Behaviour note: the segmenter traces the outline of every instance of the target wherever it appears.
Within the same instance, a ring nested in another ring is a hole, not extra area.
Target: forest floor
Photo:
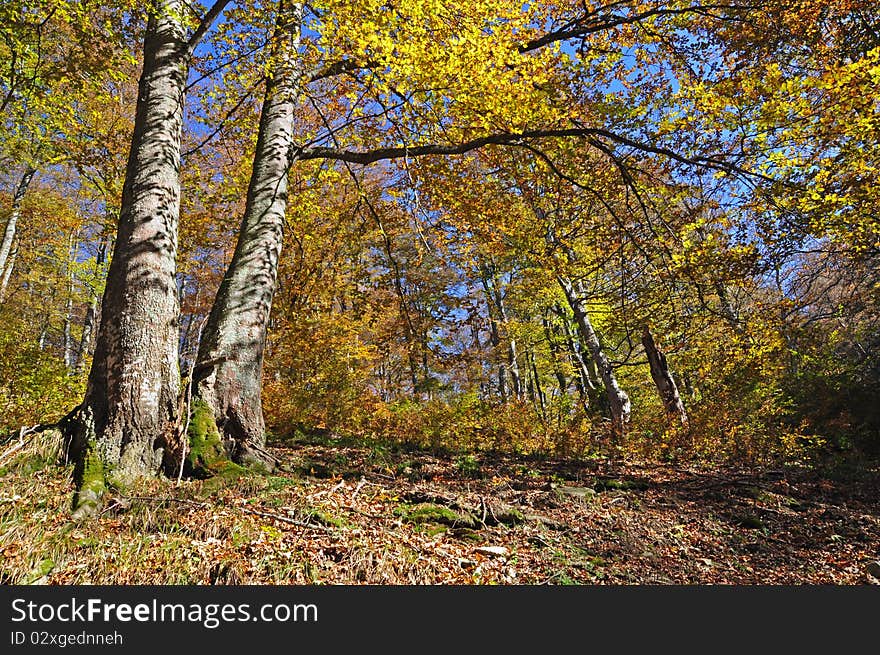
[[[272,449],[284,464],[273,476],[251,475],[230,480],[151,481],[112,497],[99,517],[83,523],[70,520],[71,469],[58,466],[46,439],[0,471],[0,582],[18,584],[672,584],[876,584],[880,569],[880,473],[875,470],[844,478],[830,478],[802,468],[770,470],[710,469],[633,462],[563,461],[494,454],[446,455],[398,447],[325,440]]]

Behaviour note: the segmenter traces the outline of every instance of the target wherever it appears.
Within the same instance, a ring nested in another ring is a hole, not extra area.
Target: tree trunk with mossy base
[[[74,502],[77,515],[95,512],[107,485],[118,485],[159,472],[169,442],[177,430],[180,375],[178,364],[178,300],[175,280],[180,189],[179,170],[184,91],[190,54],[183,23],[185,8],[180,0],[157,0],[152,8],[145,34],[143,71],[140,79],[135,124],[122,198],[115,245],[102,303],[103,309],[84,402],[65,419],[66,444],[75,469],[78,492]]]
[[[302,5],[280,5],[273,52],[274,64],[273,74],[267,85],[245,210],[234,255],[219,288],[203,331],[193,377],[193,394],[200,406],[210,408],[219,434],[233,460],[242,464],[273,468],[276,460],[265,450],[265,427],[261,404],[263,357],[282,241],[284,219],[287,207],[288,168],[291,164],[293,113],[299,98],[301,73],[297,53]]]

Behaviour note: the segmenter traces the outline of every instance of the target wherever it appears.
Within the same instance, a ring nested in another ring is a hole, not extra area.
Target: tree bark
[[[538,405],[542,418],[546,421],[546,395],[542,387],[533,351],[527,348],[526,355],[526,360],[531,374],[532,382],[537,398]]]
[[[612,366],[601,346],[600,342],[587,313],[582,291],[569,280],[561,276],[557,276],[557,280],[563,290],[583,339],[590,351],[604,385],[612,419],[612,429],[614,434],[620,436],[624,434],[630,422],[631,404],[628,395],[620,388]]]
[[[517,344],[515,339],[509,335],[508,324],[508,318],[501,291],[493,280],[493,287],[495,295],[495,301],[502,326],[503,326],[508,338],[508,360],[507,365],[510,375],[513,394],[516,398],[520,398],[523,393],[521,377],[518,362]]]
[[[97,309],[98,305],[98,300],[97,296],[93,296],[90,301],[86,311],[80,341],[77,350],[75,358],[74,370],[75,374],[80,374],[84,369],[84,365],[89,353],[91,347],[94,328],[98,313]]]
[[[719,301],[721,315],[738,335],[743,335],[744,332],[742,324],[730,301],[726,286],[721,280],[715,280],[714,285]]]
[[[28,188],[36,172],[34,168],[28,166],[20,179],[13,196],[9,218],[7,220],[0,246],[0,286],[0,301],[3,300],[14,263],[14,259],[12,247],[16,235],[18,219],[20,219],[22,203]]]
[[[490,335],[490,343],[493,353],[493,359],[497,358],[497,352],[501,342],[500,333],[493,296],[490,286],[487,269],[484,266],[481,270],[481,283],[486,297],[487,305],[487,312],[489,317]],[[506,364],[500,363],[498,367],[498,391],[503,404],[507,402],[508,396],[506,373]]]
[[[670,372],[665,355],[658,347],[649,327],[644,325],[642,335],[642,343],[649,362],[651,375],[668,416],[676,418],[683,426],[688,426],[688,417],[676,384]]]
[[[84,401],[65,421],[68,451],[74,462],[78,491],[75,503],[79,515],[92,513],[99,505],[106,486],[157,473],[178,425],[178,397],[180,378],[178,363],[178,302],[175,280],[180,192],[179,169],[184,96],[191,49],[186,40],[183,17],[187,13],[181,0],[155,0],[147,25],[135,122],[122,196],[115,245],[102,303],[103,310]]]
[[[63,350],[63,359],[65,367],[68,372],[72,372],[74,364],[74,358],[73,341],[71,331],[72,316],[73,312],[72,285],[69,285],[67,298],[65,302],[65,313],[62,332]]]
[[[277,279],[277,266],[282,246],[283,228],[288,198],[288,170],[291,164],[293,115],[300,94],[301,66],[296,54],[299,43],[301,4],[288,6],[280,5],[274,50],[275,70],[267,85],[246,205],[234,254],[216,296],[203,332],[194,373],[194,397],[209,408],[228,453],[239,463],[259,463],[271,469],[275,461],[264,449],[265,427],[261,404],[262,368],[271,306]]]
[[[7,292],[8,286],[14,267],[18,251],[18,243],[16,242],[7,260],[6,268],[5,269],[0,277],[0,303],[4,302]]]

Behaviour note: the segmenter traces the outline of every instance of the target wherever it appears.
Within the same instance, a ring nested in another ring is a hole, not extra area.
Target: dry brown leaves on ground
[[[866,572],[880,554],[880,526],[876,475],[838,483],[804,470],[756,471],[710,471],[661,465],[535,460],[484,454],[458,457],[384,448],[326,444],[274,450],[285,464],[275,476],[247,476],[233,481],[149,482],[110,499],[99,517],[83,524],[70,521],[71,472],[33,454],[23,455],[3,470],[0,498],[0,578],[4,583],[111,584],[856,584],[877,581]]]

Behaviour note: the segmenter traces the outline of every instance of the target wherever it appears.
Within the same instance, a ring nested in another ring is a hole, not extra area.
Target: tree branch
[[[668,8],[658,7],[630,15],[612,14],[601,16],[596,12],[589,12],[579,19],[571,21],[561,28],[550,32],[538,38],[532,40],[519,47],[519,52],[524,53],[539,49],[552,43],[581,37],[622,26],[635,24],[651,18],[666,16],[682,15],[691,13],[712,16],[711,11],[728,9],[745,11],[758,8],[753,5],[721,4],[699,5],[677,8]]]
[[[193,50],[198,44],[226,6],[230,0],[215,0],[214,4],[210,8],[200,22],[187,44],[190,50]]]
[[[218,124],[214,130],[205,137],[195,146],[184,151],[181,155],[182,159],[197,152],[215,137],[232,117],[265,81],[264,76],[256,81],[230,110],[225,115]]]
[[[348,60],[341,60],[325,66],[313,72],[307,82],[313,82],[332,77],[348,72],[369,69],[375,66],[375,62],[360,63]]]
[[[393,146],[363,151],[344,150],[326,147],[299,147],[295,156],[298,160],[329,159],[363,165],[406,157],[417,157],[429,155],[459,155],[489,145],[505,145],[522,146],[525,141],[532,139],[553,138],[592,137],[590,144],[596,147],[595,139],[603,139],[647,153],[666,157],[681,164],[711,169],[769,181],[776,180],[763,174],[747,170],[713,156],[688,157],[668,148],[637,141],[602,128],[573,127],[569,128],[529,130],[519,132],[509,132],[486,135],[457,144],[428,144],[408,146]]]

